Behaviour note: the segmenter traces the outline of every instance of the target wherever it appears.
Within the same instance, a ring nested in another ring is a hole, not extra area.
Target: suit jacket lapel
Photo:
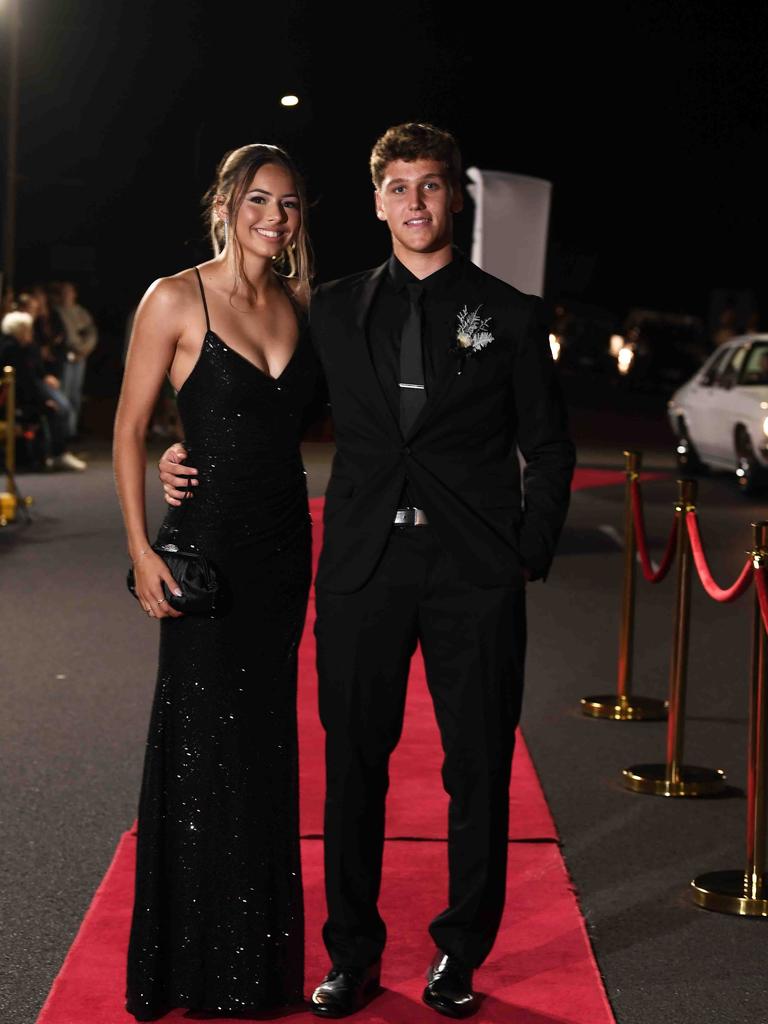
[[[360,287],[355,320],[355,328],[359,335],[355,340],[355,351],[361,355],[357,362],[360,368],[360,386],[376,400],[376,405],[382,409],[382,421],[386,420],[389,428],[394,430],[400,439],[409,440],[428,423],[442,405],[458,377],[459,361],[449,350],[456,330],[456,312],[462,303],[449,303],[446,315],[442,318],[439,336],[431,339],[432,344],[436,346],[435,380],[425,404],[404,439],[400,428],[399,409],[388,399],[372,361],[367,334],[367,323],[373,300],[388,266],[386,262],[369,273]]]
[[[361,286],[355,317],[355,331],[354,348],[360,371],[360,387],[370,394],[381,411],[381,420],[390,430],[394,429],[398,436],[402,437],[396,412],[388,400],[372,361],[367,333],[367,322],[373,301],[388,265],[386,262],[369,273]]]
[[[452,353],[450,349],[456,338],[458,313],[462,306],[467,305],[471,307],[483,302],[482,272],[465,257],[460,256],[462,269],[456,284],[457,294],[455,299],[447,303],[446,312],[439,329],[439,336],[431,339],[435,349],[435,356],[442,362],[436,363],[436,377],[434,385],[421,412],[414,422],[406,440],[410,439],[427,424],[439,411],[458,379],[461,366],[459,357]]]

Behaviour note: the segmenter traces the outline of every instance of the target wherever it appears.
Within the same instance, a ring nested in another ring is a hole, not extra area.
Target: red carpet
[[[556,844],[511,843],[507,909],[498,941],[489,959],[476,976],[477,990],[489,993],[475,1019],[480,1024],[606,1024],[614,1022],[592,959],[581,918]],[[443,900],[445,885],[435,886],[434,878],[445,878],[446,844],[439,842],[393,842],[387,843],[381,909],[390,931],[382,981],[386,991],[367,1009],[351,1018],[358,1024],[433,1024],[442,1019],[419,1002],[424,983],[422,970],[433,954],[425,927]],[[136,1024],[123,1008],[125,958],[131,906],[135,839],[126,832],[38,1020],[38,1024]],[[327,970],[327,960],[318,937],[323,917],[321,841],[303,840],[303,852],[308,944],[306,970],[308,985]],[[318,1020],[308,1012],[299,1012],[288,1019],[303,1024]],[[165,1016],[164,1021],[190,1020],[181,1009]]]
[[[493,954],[476,976],[477,990],[489,993],[475,1019],[480,1024],[611,1024],[613,1020],[567,873],[555,841],[556,831],[524,742],[519,738],[513,769],[507,909]],[[390,932],[382,980],[386,991],[369,1008],[351,1018],[359,1024],[435,1024],[440,1017],[420,1004],[424,970],[433,950],[425,926],[446,901],[447,881],[445,836],[447,802],[440,784],[441,751],[420,656],[414,658],[403,736],[392,762],[384,878],[381,907]],[[38,1024],[130,1024],[134,1019],[123,1010],[125,959],[131,910],[135,838],[125,833],[39,1017]],[[300,652],[299,722],[300,732],[303,855],[307,924],[307,987],[321,977],[329,964],[319,936],[323,918],[322,847],[323,734],[317,718],[314,668],[313,607],[312,601]],[[623,483],[624,473],[585,470],[573,487]],[[318,552],[322,501],[311,501]],[[291,1016],[297,1023],[316,1019],[306,1011]],[[167,1021],[186,1019],[182,1010],[162,1018]]]
[[[596,468],[585,468],[577,467],[572,483],[572,491],[604,486],[624,484],[626,479],[625,472],[621,470],[615,470]],[[640,477],[641,482],[668,478],[671,474],[664,472],[641,472]]]

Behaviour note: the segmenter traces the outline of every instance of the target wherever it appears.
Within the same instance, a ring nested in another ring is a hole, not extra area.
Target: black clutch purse
[[[211,615],[215,613],[222,590],[222,583],[213,564],[198,552],[181,551],[174,543],[152,544],[151,549],[163,559],[182,593],[180,597],[172,593],[163,581],[162,587],[165,600],[176,610],[186,614]],[[138,599],[135,587],[135,575],[132,565],[128,571],[126,583],[131,594]],[[183,504],[177,530],[185,513],[186,505]],[[187,491],[186,498],[191,499],[191,492]]]
[[[182,551],[174,544],[152,545],[152,549],[163,559],[182,593],[181,598],[172,593],[163,581],[162,586],[165,599],[173,608],[186,614],[210,615],[215,612],[217,599],[220,593],[221,585],[218,575],[212,563],[199,553]],[[130,592],[136,597],[134,570],[132,565],[127,574],[127,585]]]

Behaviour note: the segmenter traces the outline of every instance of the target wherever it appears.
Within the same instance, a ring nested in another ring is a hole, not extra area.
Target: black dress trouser
[[[449,904],[429,925],[436,946],[472,967],[479,966],[492,948],[503,910],[507,862],[510,767],[522,696],[526,630],[524,589],[509,587],[482,588],[466,581],[430,526],[394,527],[379,566],[364,587],[352,594],[337,594],[318,588],[316,627],[320,715],[326,734],[325,874],[328,917],[322,933],[333,964],[363,968],[382,956],[387,931],[376,907],[380,888],[389,757],[401,734],[410,659],[420,641],[444,753],[442,780],[450,799],[448,828]]]

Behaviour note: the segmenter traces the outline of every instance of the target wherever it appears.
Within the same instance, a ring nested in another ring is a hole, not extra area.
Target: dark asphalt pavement
[[[615,536],[622,529],[623,495],[619,486],[575,493],[556,568],[547,582],[529,587],[530,649],[523,727],[552,809],[619,1024],[757,1024],[767,1018],[766,923],[699,911],[688,898],[688,882],[696,873],[743,864],[745,756],[751,598],[721,607],[694,587],[686,761],[727,771],[732,790],[727,798],[704,801],[669,800],[631,794],[620,786],[620,769],[631,763],[663,760],[665,725],[612,723],[584,719],[577,710],[580,696],[613,689],[615,677],[622,552]],[[33,523],[0,529],[0,585],[3,615],[0,702],[2,853],[0,1019],[13,1024],[33,1023],[120,836],[134,818],[154,674],[156,632],[124,590],[125,548],[106,450],[96,448],[86,474],[21,476],[22,489],[34,495]],[[735,577],[750,541],[749,521],[765,513],[765,503],[746,502],[725,477],[701,480],[699,506],[704,537],[716,577],[723,583]],[[673,586],[671,579],[658,588],[639,581],[635,674],[635,692],[662,697],[666,694],[672,626]],[[667,452],[646,456],[646,466],[670,471],[670,479],[646,484],[647,522],[654,550],[660,551],[669,527],[675,491],[673,469]],[[590,443],[580,451],[582,465],[621,466],[620,444],[641,442],[607,425],[579,423]],[[311,444],[306,451],[312,493],[323,493],[329,449]],[[162,509],[157,500],[152,513],[155,523]]]

